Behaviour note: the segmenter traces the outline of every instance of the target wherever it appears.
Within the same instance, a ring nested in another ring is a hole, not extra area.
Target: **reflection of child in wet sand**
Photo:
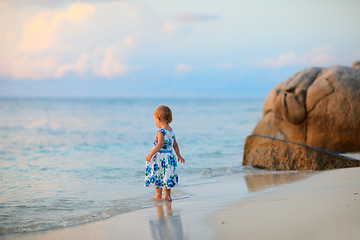
[[[155,195],[156,199],[162,199],[162,190],[164,187],[164,199],[171,202],[171,189],[178,184],[177,163],[173,149],[174,149],[180,163],[185,163],[185,161],[182,157],[176,140],[174,131],[169,125],[172,121],[172,112],[168,106],[159,106],[154,113],[154,118],[155,124],[159,129],[156,135],[154,146],[150,153],[146,157],[146,161],[145,186],[148,187],[150,186],[155,187]]]
[[[157,211],[158,219],[156,220],[150,220],[149,224],[151,229],[153,239],[170,240],[179,240],[184,239],[182,224],[181,217],[180,215],[173,215],[172,207],[171,206],[171,202],[167,202],[166,204],[165,202],[166,214],[166,218],[164,213],[163,204],[157,206]]]

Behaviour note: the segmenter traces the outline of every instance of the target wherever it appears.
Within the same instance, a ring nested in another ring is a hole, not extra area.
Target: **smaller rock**
[[[258,168],[276,170],[321,170],[354,167],[360,167],[360,161],[352,158],[318,148],[312,147],[302,144],[290,142],[266,136],[258,135],[250,135],[245,140],[243,160],[243,165],[251,165]]]
[[[360,61],[356,61],[352,63],[352,68],[359,69],[360,69]]]
[[[220,221],[220,224],[224,224],[224,221]]]

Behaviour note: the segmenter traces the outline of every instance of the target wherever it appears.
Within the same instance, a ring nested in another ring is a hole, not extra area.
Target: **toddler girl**
[[[159,200],[162,199],[162,190],[164,187],[164,198],[168,201],[172,201],[170,194],[171,194],[171,188],[175,187],[178,183],[177,164],[173,149],[174,149],[179,162],[184,163],[185,162],[180,153],[179,147],[176,141],[174,131],[169,125],[172,121],[172,112],[168,106],[159,106],[154,113],[154,118],[155,124],[159,129],[156,135],[153,148],[150,153],[146,157],[146,161],[145,186],[148,187],[150,186],[155,187],[155,198]]]

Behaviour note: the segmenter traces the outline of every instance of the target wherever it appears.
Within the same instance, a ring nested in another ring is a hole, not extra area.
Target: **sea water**
[[[0,100],[0,235],[38,231],[76,225],[100,220],[123,213],[155,205],[151,199],[155,190],[144,188],[145,157],[151,149],[157,129],[153,119],[153,111],[160,105],[167,105],[173,110],[173,127],[182,154],[186,161],[185,165],[179,165],[179,181],[182,186],[173,191],[173,198],[191,197],[194,193],[188,192],[186,186],[210,183],[220,176],[231,174],[243,174],[245,170],[241,167],[244,141],[262,115],[263,98],[215,99],[13,99],[4,99]]]

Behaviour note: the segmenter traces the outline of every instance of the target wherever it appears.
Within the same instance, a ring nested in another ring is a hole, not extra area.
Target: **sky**
[[[262,0],[245,1],[241,0],[224,0],[220,1],[206,0],[183,0],[179,1],[163,0],[133,0],[125,1],[92,0],[82,1],[62,0],[0,0],[0,97],[221,97],[266,96],[271,89],[297,72],[308,67],[329,67],[335,65],[351,66],[352,61],[360,61],[360,0],[274,0],[270,1]]]

